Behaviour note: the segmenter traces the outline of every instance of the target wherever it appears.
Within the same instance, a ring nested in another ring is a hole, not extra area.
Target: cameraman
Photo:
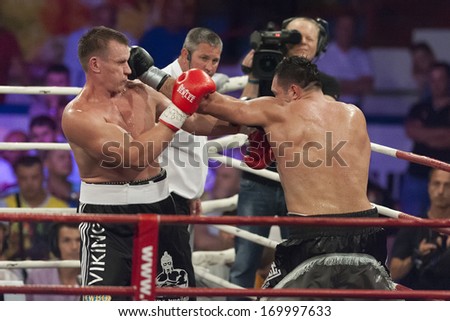
[[[392,251],[390,266],[391,275],[393,280],[415,290],[450,290],[450,239],[447,235],[441,234],[428,227],[405,228],[399,229]],[[427,215],[429,219],[446,219],[450,218],[450,173],[442,170],[432,169],[429,176],[428,191],[431,205]]]
[[[246,172],[242,174],[237,211],[238,216],[286,216],[287,212],[283,190],[280,183]],[[300,42],[294,43],[287,43],[281,48],[285,56],[303,56],[311,60],[319,56],[326,48],[328,35],[325,21],[321,19],[314,19],[306,17],[293,17],[283,21],[282,29],[299,31],[301,38]],[[241,238],[235,238],[236,258],[230,272],[230,282],[246,288],[253,288],[255,281],[255,274],[260,264],[263,248],[259,245]],[[267,89],[271,86],[272,79],[257,79],[256,74],[261,74],[253,63],[253,59],[258,53],[258,49],[252,49],[243,60],[243,70],[249,71],[249,80],[242,93],[242,99],[250,99],[265,95],[272,95]],[[337,80],[320,72],[323,93],[333,99],[337,99],[339,95],[339,86]],[[242,228],[256,234],[267,237],[270,231],[270,226],[242,226]],[[287,232],[282,228],[282,237],[287,238]],[[276,167],[273,163],[268,169],[276,171]]]

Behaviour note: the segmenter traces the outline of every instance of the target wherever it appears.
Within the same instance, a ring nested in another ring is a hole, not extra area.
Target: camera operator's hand
[[[248,74],[250,78],[250,75],[252,71],[253,59],[255,51],[254,49],[253,49],[249,51],[249,52],[244,58],[241,65],[241,68],[244,73],[244,74]]]
[[[249,52],[244,58],[241,65],[242,71],[246,74],[248,74],[248,80],[247,84],[244,88],[241,95],[241,98],[245,97],[246,99],[250,99],[258,97],[259,91],[259,80],[255,78],[252,72],[253,58],[254,58],[255,50],[253,49],[249,51]]]

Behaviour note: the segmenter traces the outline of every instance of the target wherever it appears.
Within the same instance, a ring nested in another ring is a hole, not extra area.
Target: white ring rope
[[[26,260],[24,261],[0,261],[0,269],[17,269],[40,268],[80,268],[80,260],[52,260],[48,261],[34,260]]]
[[[238,196],[237,194],[233,196],[228,198],[211,200],[202,201],[201,205],[203,213],[222,212],[235,210],[237,206]]]
[[[0,86],[0,94],[17,94],[40,95],[78,95],[82,88],[78,87],[47,86]],[[247,83],[248,79],[248,76],[239,76],[235,77],[230,77],[226,83],[218,90],[222,93],[243,89]]]
[[[234,284],[215,275],[211,274],[206,268],[199,266],[194,266],[194,271],[195,275],[200,279],[198,280],[203,280],[203,279],[211,282],[218,286],[225,288],[234,289],[246,289],[240,286],[235,284]],[[253,299],[251,300],[256,300],[256,298],[255,297],[247,296],[247,297]]]
[[[28,142],[24,143],[16,142],[0,142],[0,150],[71,150],[71,149],[68,143],[43,143],[33,142],[35,143]]]
[[[279,174],[276,172],[271,171],[264,169],[260,170],[256,170],[249,167],[242,161],[234,158],[219,154],[216,154],[212,153],[214,154],[209,154],[209,158],[219,161],[227,165],[247,172],[252,173],[265,178],[276,181],[280,182]]]
[[[64,214],[69,213],[71,214],[76,213],[77,209],[75,208],[53,208],[37,207],[33,208],[27,207],[16,208],[6,207],[0,207],[0,212],[3,213],[35,213],[56,214]]]
[[[245,239],[266,247],[270,248],[275,249],[278,244],[278,242],[272,240],[261,236],[233,226],[225,225],[212,225],[215,227],[220,230],[228,233]]]
[[[244,76],[240,76],[230,77],[226,83],[218,90],[221,93],[225,93],[229,92],[243,89],[246,85],[248,81],[248,77],[249,76],[245,75]]]
[[[242,146],[247,142],[248,136],[245,134],[240,133],[238,134],[224,136],[216,139],[207,140],[206,147],[209,154],[214,154],[224,150],[235,148],[238,148]]]
[[[397,150],[396,149],[381,145],[375,143],[371,143],[371,150],[378,153],[387,155],[392,157],[397,158],[396,154],[397,152]]]
[[[194,251],[192,254],[192,262],[194,265],[203,266],[221,265],[228,264],[232,264],[235,260],[235,248],[231,248],[226,250],[220,251]]]
[[[50,86],[0,86],[0,94],[18,94],[41,95],[78,95],[82,88],[76,87]]]

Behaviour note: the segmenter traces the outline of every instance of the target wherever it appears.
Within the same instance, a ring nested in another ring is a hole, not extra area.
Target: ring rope
[[[39,260],[24,260],[22,261],[0,261],[0,269],[16,269],[39,268],[76,268],[80,267],[80,260],[51,260],[47,261]],[[192,254],[192,264],[200,266],[207,265],[230,264],[234,262],[235,255],[234,248],[229,248],[231,249],[220,251],[194,251]]]
[[[219,161],[233,167],[276,181],[280,181],[278,173],[266,170],[256,170],[249,167],[244,163],[234,158],[215,153],[219,150],[227,149],[245,143],[243,137],[247,135],[241,134],[236,134],[226,138],[221,138],[209,141],[208,151],[209,153],[209,158]],[[384,154],[393,157],[405,160],[450,172],[450,164],[428,157],[387,147],[379,144],[371,143],[372,151]],[[0,150],[27,150],[31,149],[40,150],[70,150],[69,144],[65,143],[10,143],[0,142]],[[237,139],[235,145],[233,145],[234,139]]]
[[[189,288],[189,292],[181,288],[172,288],[167,287],[163,288],[155,288],[156,295],[175,296],[186,295],[187,292],[189,296],[237,296],[274,297],[308,297],[331,298],[335,298],[339,299],[346,298],[373,299],[429,299],[450,300],[450,291],[434,290],[416,290],[412,291],[408,290],[375,290],[353,289],[311,289],[313,288],[305,289],[298,288],[292,289],[227,289],[205,288]]]
[[[227,198],[211,200],[202,201],[201,203],[202,211],[203,213],[222,212],[235,210],[237,207],[238,198],[238,194],[235,195]]]
[[[129,223],[134,224],[147,221],[153,221],[155,215],[159,224],[217,224],[240,225],[296,225],[315,226],[319,225],[334,226],[349,226],[368,227],[375,226],[379,227],[386,226],[397,226],[414,227],[418,226],[433,227],[450,227],[450,219],[401,219],[394,220],[391,218],[349,218],[327,217],[303,217],[300,219],[297,217],[260,217],[256,220],[252,217],[243,217],[221,216],[214,217],[194,216],[176,215],[146,214],[93,214],[85,213],[79,214],[63,213],[59,215],[28,212],[30,213],[0,213],[0,220],[7,221],[45,221],[68,222],[79,222],[125,224]]]
[[[0,94],[17,94],[40,95],[78,95],[82,89],[79,87],[51,86],[50,86],[0,86]]]
[[[399,211],[394,210],[384,206],[379,205],[372,203],[373,206],[377,207],[378,212],[383,215],[391,218],[398,219],[404,219],[413,220],[417,222],[421,222],[428,221],[430,220],[418,217]],[[445,235],[450,235],[450,228],[443,228],[435,227],[433,229],[440,233],[447,234]]]
[[[259,175],[272,180],[278,180],[275,175],[278,173],[265,170],[255,170],[250,168],[242,162],[233,158],[219,154],[217,154],[217,151],[241,146],[245,143],[244,134],[235,134],[228,138],[220,138],[209,141],[208,145],[208,150],[209,158],[214,159],[233,167]],[[396,158],[405,160],[422,165],[450,172],[450,164],[429,157],[395,149],[375,143],[371,143],[371,147],[372,151]],[[29,143],[7,142],[0,142],[0,150],[70,150],[70,147],[68,143]],[[235,144],[232,139],[237,139]]]
[[[280,181],[279,174],[276,172],[270,171],[266,169],[257,170],[249,167],[242,161],[234,158],[219,154],[209,154],[209,158],[215,160],[219,161],[224,164],[228,166],[242,170],[274,181]]]
[[[235,251],[233,247],[229,249],[220,251],[194,251],[192,254],[192,264],[200,266],[205,266],[229,264],[233,263],[235,259]]]
[[[36,213],[42,213],[59,214],[68,213],[73,214],[77,213],[77,209],[75,208],[43,208],[45,207],[39,208],[34,208],[26,207],[18,208],[4,207],[0,207],[0,212],[7,213],[27,213],[31,212]]]
[[[234,148],[238,148],[242,146],[247,142],[248,138],[246,134],[239,133],[239,134],[228,135],[214,139],[208,140],[206,143],[207,150],[209,154],[215,154],[221,151]]]
[[[275,248],[278,243],[270,239],[232,226],[214,225],[217,228],[221,230],[269,248]],[[234,262],[234,249],[230,249],[233,253],[227,253],[228,250],[224,251],[197,251],[193,252],[193,264],[201,264],[201,262],[209,261],[209,265],[215,264],[219,264],[218,261],[224,261],[224,254],[229,259],[222,264]],[[61,265],[65,267],[77,267],[80,263],[61,263],[61,261],[52,261],[48,262],[30,261],[22,263],[18,261],[4,261],[0,263],[0,268],[5,268],[58,267]],[[238,195],[229,198],[220,200],[204,201],[202,204],[205,212],[221,210],[233,210],[236,206]],[[380,214],[396,219],[410,219],[418,221],[425,220],[417,217],[379,205],[372,204],[377,207]],[[450,228],[433,228],[438,232],[450,235]],[[47,209],[59,213],[69,210],[77,210],[70,208],[66,209],[52,208]],[[0,211],[5,210],[11,213],[20,209],[10,208],[0,208]],[[33,212],[45,212],[47,208],[36,208]],[[31,209],[20,208],[24,212]],[[220,206],[225,205],[225,207]]]
[[[234,294],[229,290],[234,290],[229,288],[224,290],[228,290],[228,292],[224,292],[223,293],[224,289],[207,289],[208,290],[205,295],[203,295],[199,292],[194,291],[194,293],[190,290],[189,295],[194,294],[192,295],[199,296],[221,296],[225,295],[228,296],[239,295],[243,295],[242,290]],[[366,291],[368,290],[364,290],[368,293],[364,296],[367,297],[373,298],[373,297],[377,298],[381,295],[384,299],[386,294],[389,298],[393,295],[384,293],[387,291],[384,291],[377,293],[372,290]],[[292,296],[317,296],[321,297],[320,292],[319,294],[315,293],[304,294],[303,295],[301,291],[297,291],[293,292]],[[291,296],[291,294],[287,293],[281,293],[277,294],[273,292],[275,291],[270,290],[270,295],[268,292],[264,292],[263,296],[268,297],[273,295],[271,294],[278,296]],[[77,217],[82,220],[86,220],[86,216],[99,216],[99,214],[87,214],[89,215],[83,214],[84,215],[77,214],[79,215],[69,215],[67,216],[72,216],[73,219],[75,216],[79,216]],[[154,292],[160,295],[177,295],[177,289],[174,289],[174,292],[165,293],[163,289],[162,294],[158,289]],[[420,223],[415,220],[395,220],[397,224],[398,223],[402,222],[404,223],[406,222],[410,223],[408,222]],[[198,221],[201,223],[199,224],[204,223],[205,219],[206,218],[191,217],[194,221]],[[228,284],[224,281],[220,281],[216,279],[215,282],[220,282],[225,286],[229,287],[233,287],[233,285]],[[255,296],[259,296],[257,294],[253,295],[251,294],[253,290],[248,290],[246,289],[245,291],[250,291],[250,294],[249,292],[245,292],[245,295]],[[352,291],[356,297],[362,298],[363,294]],[[207,218],[208,220],[206,221],[214,221],[218,219],[216,218]],[[43,215],[35,214],[36,218],[40,216],[41,217],[46,217],[46,215],[42,214]],[[171,216],[160,216],[160,218],[166,219],[167,218]],[[347,294],[341,294],[340,297],[347,297]],[[330,290],[326,290],[325,294],[330,294]],[[419,294],[414,292],[414,297],[416,298]],[[44,293],[48,293],[48,288],[43,288],[46,292]],[[340,219],[341,223],[347,219]],[[330,297],[330,295],[325,295],[322,297]],[[405,297],[401,295],[397,298],[403,298]],[[298,223],[299,219],[294,219],[297,221],[294,223]],[[143,218],[138,215],[133,215],[138,217]],[[128,221],[130,221],[130,217],[127,217]],[[22,287],[20,291],[25,291]],[[200,291],[204,291],[205,289],[199,289]],[[407,295],[411,295],[411,291],[410,293],[409,291]],[[199,272],[203,271],[200,267]],[[439,292],[439,295],[442,295],[442,292]],[[215,290],[215,292],[211,292],[211,290]],[[7,293],[11,293],[11,291],[7,291]],[[353,219],[354,222],[358,219]],[[158,220],[162,223],[163,220]],[[333,295],[336,292],[332,291]],[[450,224],[450,220],[446,220],[449,221],[449,226]],[[3,291],[3,287],[0,291]],[[431,293],[427,293],[428,296]],[[3,214],[7,216],[9,215],[5,214]],[[375,224],[370,224],[371,226]],[[2,216],[4,215],[0,215],[0,217]],[[270,219],[274,219],[276,218],[272,218]],[[222,221],[224,220],[220,220],[218,221]],[[288,221],[290,220],[286,220],[284,221]],[[24,292],[20,292],[18,293],[22,293]],[[38,292],[41,293],[41,291]],[[332,294],[331,297],[333,297]],[[279,218],[278,221],[280,220]],[[238,220],[241,221],[243,220]],[[424,222],[419,222],[422,223]],[[337,224],[340,225],[342,224]],[[343,224],[346,225],[348,224]],[[268,290],[263,290],[266,291]],[[17,292],[12,292],[15,293]]]
[[[240,286],[232,283],[228,281],[210,273],[208,271],[206,268],[199,266],[194,266],[194,271],[195,275],[199,278],[200,282],[202,280],[206,280],[213,283],[217,286],[228,289],[243,289],[245,290],[246,288]],[[256,300],[256,297],[249,296],[245,295],[245,297],[247,297],[251,299],[252,300]]]
[[[53,260],[49,261],[33,260],[25,260],[23,261],[0,261],[0,269],[18,269],[41,268],[80,268],[80,260]]]
[[[372,151],[387,155],[392,157],[409,161],[415,163],[443,170],[450,173],[450,164],[429,157],[416,154],[400,150],[373,143],[371,144]]]
[[[0,142],[0,150],[15,150],[13,151],[22,150],[71,150],[71,149],[68,143],[49,143],[27,142],[23,143],[15,142]]]
[[[132,286],[95,286],[81,287],[77,286],[57,285],[15,285],[11,286],[1,285],[0,288],[0,293],[21,294],[52,294],[75,295],[118,295],[131,296],[135,294],[136,288]]]
[[[404,290],[400,289],[394,290],[336,289],[253,289],[200,288],[182,288],[166,287],[160,288],[156,287],[154,293],[158,296],[189,296],[193,297],[204,296],[208,297],[217,296],[237,296],[242,297],[246,296],[265,297],[304,297],[335,298],[339,299],[346,298],[371,299],[417,299],[450,300],[450,291],[426,290]],[[0,286],[0,293],[23,294],[53,294],[76,295],[120,295],[131,296],[135,294],[136,288],[132,286],[95,286],[81,287],[57,285],[24,285],[20,286]]]
[[[0,94],[17,94],[40,95],[78,95],[82,88],[80,87],[74,87],[52,86],[0,86]],[[243,89],[247,83],[248,79],[248,76],[237,76],[235,77],[230,77],[226,83],[220,88],[219,92],[224,93],[233,91]]]

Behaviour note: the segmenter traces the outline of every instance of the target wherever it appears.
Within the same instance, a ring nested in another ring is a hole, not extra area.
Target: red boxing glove
[[[275,159],[273,152],[269,143],[266,135],[264,131],[258,129],[249,134],[248,138],[249,142],[249,145],[247,149],[247,155],[244,156],[244,160],[245,164],[251,168],[256,169],[264,169],[268,167]]]
[[[182,126],[185,120],[197,110],[200,102],[205,95],[212,93],[216,90],[216,86],[213,80],[203,71],[199,69],[190,69],[179,76],[175,82],[172,93],[172,100],[173,104],[169,105],[160,117],[159,120],[174,131],[178,131]]]

